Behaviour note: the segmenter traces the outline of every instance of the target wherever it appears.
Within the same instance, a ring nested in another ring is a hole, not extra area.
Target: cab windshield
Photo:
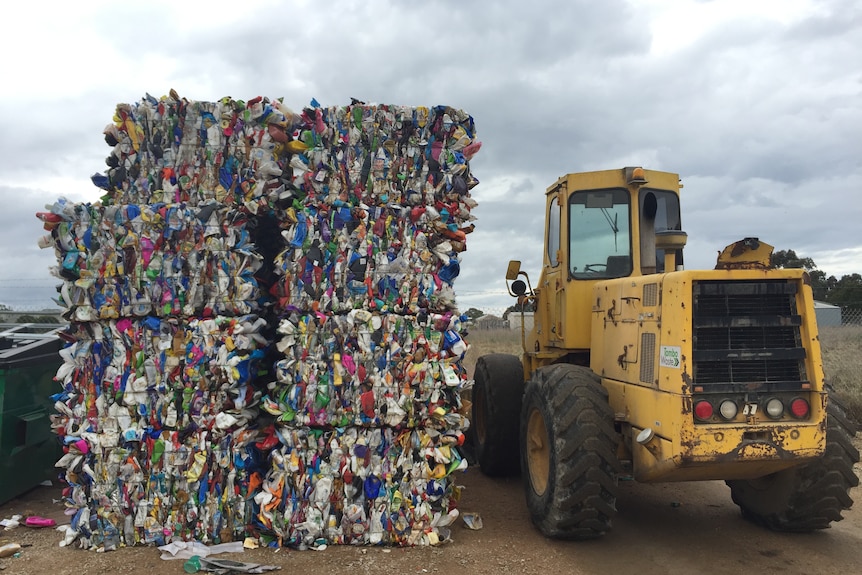
[[[572,278],[593,280],[629,276],[632,270],[629,193],[623,189],[605,189],[574,192],[569,199],[569,250],[570,274]]]

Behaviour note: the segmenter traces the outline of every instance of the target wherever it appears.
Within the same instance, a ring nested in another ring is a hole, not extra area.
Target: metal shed
[[[818,327],[834,327],[842,325],[842,315],[840,307],[823,302],[815,301],[814,304],[817,323]]]

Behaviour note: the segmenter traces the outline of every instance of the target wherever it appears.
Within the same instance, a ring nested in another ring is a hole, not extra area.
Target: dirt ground
[[[857,503],[833,528],[812,534],[792,535],[769,532],[744,521],[730,499],[729,489],[721,482],[646,485],[623,481],[613,531],[600,540],[583,543],[554,541],[543,538],[530,524],[520,479],[491,480],[472,467],[458,478],[466,488],[460,510],[481,514],[484,526],[481,530],[468,530],[460,519],[452,530],[452,542],[435,548],[330,547],[322,551],[304,551],[260,549],[220,556],[239,561],[282,566],[279,573],[376,574],[470,573],[587,574],[686,575],[696,573],[706,575],[742,572],[791,574],[848,574],[862,572],[862,487],[851,492]],[[0,533],[0,542],[15,542],[26,546],[18,557],[0,558],[2,574],[36,574],[75,575],[104,573],[138,575],[184,573],[182,561],[161,561],[159,550],[149,547],[127,548],[105,553],[58,547],[61,535],[52,529],[36,530],[23,527]],[[64,519],[61,508],[51,501],[59,496],[60,487],[41,487],[0,507],[0,519],[24,512]]]

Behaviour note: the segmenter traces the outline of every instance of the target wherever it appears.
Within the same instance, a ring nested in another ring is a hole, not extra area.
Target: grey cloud
[[[162,5],[105,4],[90,15],[91,28],[135,67],[157,58],[170,58],[165,86],[145,86],[139,77],[120,83],[100,82],[80,95],[28,107],[14,101],[0,103],[4,126],[0,183],[33,189],[38,178],[68,176],[85,183],[90,174],[104,169],[105,146],[100,135],[118,101],[134,101],[149,89],[157,96],[173,87],[189,98],[284,96],[290,107],[303,107],[314,96],[324,105],[343,105],[351,99],[409,105],[453,105],[473,114],[483,147],[471,166],[481,183],[473,192],[478,201],[476,231],[469,237],[456,290],[475,296],[502,277],[499,270],[511,256],[540,267],[545,188],[564,173],[639,164],[680,173],[683,179],[683,223],[689,234],[687,266],[712,267],[716,251],[745,235],[756,235],[779,248],[822,253],[862,245],[856,231],[862,203],[855,201],[862,184],[858,139],[862,124],[858,46],[862,45],[862,7],[851,0],[817,3],[815,14],[790,26],[764,19],[731,20],[681,49],[661,56],[652,53],[646,8],[631,2],[445,2],[346,2],[232,11],[228,19],[213,9],[180,22]],[[35,224],[31,207],[1,216]],[[17,233],[0,231],[4,245],[17,245]],[[20,198],[46,194],[18,189]],[[135,35],[125,32],[127,23],[135,22]],[[15,277],[6,265],[0,279]]]
[[[853,0],[833,0],[817,4],[818,13],[790,27],[785,33],[788,43],[813,40],[825,40],[831,43],[836,37],[849,36],[858,40],[860,36],[860,25],[862,25],[862,7]],[[854,45],[858,49],[859,43]]]
[[[4,246],[0,276],[0,303],[16,307],[52,307],[51,297],[56,296],[55,284],[60,283],[49,274],[49,268],[58,263],[52,249],[41,250],[37,245],[39,237],[48,233],[42,229],[41,224],[36,217],[36,212],[45,210],[45,203],[52,203],[53,199],[50,193],[0,185],[0,196],[3,200],[3,207],[0,213],[0,245]]]
[[[858,245],[858,233],[848,234],[848,230],[856,230],[862,214],[862,203],[850,201],[848,191],[862,188],[862,177],[857,176],[849,179],[833,180],[827,179],[790,186],[764,180],[738,183],[731,179],[694,178],[686,182],[683,199],[683,225],[689,234],[689,243],[685,251],[695,259],[688,258],[689,265],[696,261],[702,264],[714,263],[713,253],[728,244],[747,236],[755,236],[779,249],[792,249],[801,254],[837,250],[843,246]],[[768,191],[775,200],[765,204],[733,202],[733,194],[729,191],[734,185],[743,188],[759,188]]]

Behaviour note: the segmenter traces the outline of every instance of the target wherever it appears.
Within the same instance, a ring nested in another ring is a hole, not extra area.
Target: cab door
[[[550,346],[562,345],[564,335],[563,326],[563,319],[565,315],[565,266],[563,261],[561,249],[562,243],[562,221],[561,196],[564,188],[560,186],[550,193],[547,204],[547,219],[545,244],[544,265],[545,273],[542,288],[548,296],[542,298],[544,310],[540,310],[541,316],[541,325],[536,327],[546,331],[548,341]]]

